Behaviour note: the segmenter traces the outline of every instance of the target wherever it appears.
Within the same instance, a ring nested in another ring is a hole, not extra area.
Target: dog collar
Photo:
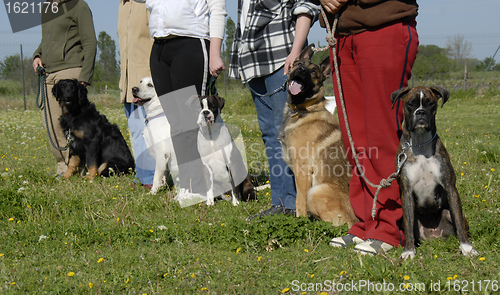
[[[437,136],[437,131],[432,138],[428,141],[421,144],[414,144],[412,145],[408,142],[404,142],[402,146],[402,149],[400,153],[397,157],[398,161],[396,175],[399,175],[400,171],[402,167],[406,161],[408,157],[406,154],[406,150],[413,147],[420,147],[428,144],[432,142]]]
[[[145,121],[145,125],[147,126],[149,122],[150,121],[157,118],[165,116],[165,114],[163,113],[161,113],[157,115],[150,118],[147,118],[146,116]]]
[[[318,102],[319,100],[319,98],[314,98],[316,99],[313,99],[306,101],[303,103],[295,105],[295,104],[288,103],[288,106],[295,112],[292,116],[292,117],[298,115],[299,111],[302,110],[306,110],[306,108]]]
[[[410,143],[409,142],[405,142],[403,145],[403,151],[405,148],[405,143],[407,146],[406,148],[416,147],[420,147],[428,144],[432,142],[437,136],[437,131],[432,138],[428,141],[421,144],[416,144],[410,145]]]

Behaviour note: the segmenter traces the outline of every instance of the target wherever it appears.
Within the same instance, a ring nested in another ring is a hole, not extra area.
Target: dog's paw
[[[480,254],[475,250],[471,244],[467,243],[461,243],[459,248],[464,256],[475,256]]]
[[[207,198],[207,203],[206,201],[207,206],[213,206],[214,204],[214,198]]]
[[[417,250],[406,250],[400,255],[401,259],[406,260],[408,258],[413,259],[415,257],[416,251]]]
[[[239,205],[239,201],[235,198],[232,199],[233,206],[238,206]]]

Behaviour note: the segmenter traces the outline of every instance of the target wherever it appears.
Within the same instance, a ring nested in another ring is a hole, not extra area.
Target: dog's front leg
[[[156,157],[155,162],[156,162],[154,175],[153,184],[149,193],[149,194],[154,195],[155,195],[162,186],[162,181],[163,181],[169,156],[167,155],[163,155],[163,154],[158,157]]]
[[[294,168],[295,179],[296,187],[296,217],[304,216],[308,216],[307,203],[307,195],[308,191],[311,187],[312,183],[312,177],[309,165],[302,165],[296,161]]]
[[[93,180],[95,176],[99,175],[98,172],[98,158],[101,152],[98,148],[98,144],[95,142],[91,143],[90,142],[85,152],[87,166],[89,175],[88,180]]]
[[[214,197],[215,199],[214,192],[214,177],[213,172],[210,166],[206,164],[204,164],[204,166],[208,172],[209,175],[208,184],[207,198],[206,202],[207,206],[213,206],[214,204]]]
[[[403,229],[405,236],[405,244],[403,253],[401,254],[401,258],[405,260],[409,257],[413,259],[416,253],[415,240],[415,234],[414,230],[415,224],[415,202],[413,197],[413,193],[406,177],[401,174],[401,180],[400,187],[402,191],[401,194],[401,198],[403,213]]]
[[[76,155],[72,155],[69,160],[67,171],[65,172],[64,177],[66,179],[73,175],[77,170],[79,166],[81,161],[80,157]]]
[[[448,184],[446,188],[448,200],[448,203],[450,206],[451,215],[453,224],[455,224],[456,228],[457,237],[460,243],[460,249],[463,255],[468,256],[474,256],[479,254],[473,247],[469,241],[467,231],[465,218],[463,215],[461,203],[457,190],[454,184]]]

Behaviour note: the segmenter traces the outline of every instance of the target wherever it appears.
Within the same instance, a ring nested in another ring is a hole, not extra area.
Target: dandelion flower
[[[9,218],[8,221],[13,221],[15,219],[13,218]]]
[[[288,288],[284,288],[281,292],[281,293],[285,293],[289,292],[290,289]]]
[[[263,256],[259,256],[258,259],[258,261],[261,261],[262,257]],[[2,253],[2,255],[3,255],[3,254]]]
[[[130,282],[129,281],[129,278],[127,278],[125,282],[126,283]]]
[[[316,275],[312,274],[311,273],[310,278],[314,278],[314,276]]]
[[[73,272],[69,272],[67,275],[70,277],[74,276],[76,274]]]
[[[340,274],[340,276],[342,276],[348,273],[345,271],[341,271]]]
[[[405,280],[409,280],[411,278],[407,275],[406,275],[402,278]]]
[[[479,259],[480,261],[484,261],[485,259],[485,257],[480,257]]]
[[[88,285],[90,289],[93,287],[93,283],[89,282]]]
[[[99,258],[97,261],[97,263],[100,263],[104,261],[104,258]]]
[[[304,249],[305,252],[309,252],[309,250],[308,249]]]
[[[237,254],[241,251],[241,247],[240,247],[236,250],[236,254]]]

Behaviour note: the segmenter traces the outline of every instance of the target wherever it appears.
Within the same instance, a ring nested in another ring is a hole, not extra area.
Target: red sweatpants
[[[353,35],[345,36],[337,36],[337,51],[341,82],[349,125],[359,162],[368,180],[374,184],[379,184],[381,180],[390,176],[395,170],[395,158],[399,143],[398,126],[403,118],[402,106],[396,105],[393,110],[390,98],[391,93],[402,87],[406,87],[411,76],[411,70],[418,51],[418,38],[415,21],[398,23]],[[375,220],[371,216],[373,201],[376,190],[367,184],[357,173],[346,131],[344,118],[340,103],[336,75],[332,64],[333,81],[343,139],[349,161],[353,168],[349,191],[350,200],[356,216],[360,219],[348,232],[363,239],[375,239],[397,246],[404,242],[404,235],[399,226],[402,214],[399,186],[395,180],[389,188],[384,188],[379,192]],[[330,59],[333,64],[332,48],[330,49]]]

